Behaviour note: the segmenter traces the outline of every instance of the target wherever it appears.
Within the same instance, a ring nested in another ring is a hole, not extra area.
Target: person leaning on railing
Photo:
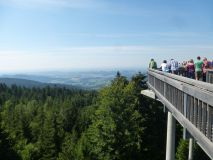
[[[187,77],[193,79],[195,78],[195,68],[193,59],[192,59],[190,60],[189,60],[186,66],[187,68]]]
[[[207,69],[211,69],[211,65],[210,64],[206,57],[204,57],[203,60],[202,69],[202,74],[203,72],[202,77],[203,75],[203,81],[206,82],[206,75]]]
[[[164,72],[169,72],[169,68],[166,60],[163,60],[162,65],[161,63],[160,69]]]
[[[186,77],[187,77],[187,63],[188,62],[184,61],[180,64],[179,63],[178,74],[179,75]]]
[[[178,61],[173,59],[170,60],[170,65],[171,73],[174,74],[178,74],[178,67],[179,69],[178,65]]]
[[[179,63],[178,67],[179,65],[178,70],[178,75],[179,75],[183,76],[184,68],[182,64],[183,63]]]

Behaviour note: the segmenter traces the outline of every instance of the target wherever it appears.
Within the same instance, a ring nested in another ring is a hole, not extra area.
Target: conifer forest
[[[19,87],[15,85],[8,87],[4,84],[0,84],[0,158],[6,160],[140,160],[160,160],[165,159],[166,127],[166,113],[163,112],[163,108],[161,103],[142,96],[139,91],[146,89],[145,76],[139,73],[128,79],[118,72],[111,84],[99,90],[68,89],[56,87],[32,88]],[[187,157],[187,141],[182,140],[181,127],[176,126],[180,129],[177,135],[177,150],[176,159],[183,160]],[[200,156],[204,157],[198,146],[195,146],[199,151],[196,157]]]

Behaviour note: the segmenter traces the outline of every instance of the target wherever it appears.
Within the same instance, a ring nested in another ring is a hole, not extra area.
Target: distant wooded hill
[[[61,84],[61,85],[69,88],[70,86],[74,86],[78,88],[79,88],[79,86],[82,88],[90,89],[94,89],[96,90],[109,85],[114,78],[117,72],[116,70],[101,71],[97,70],[98,71],[74,71],[66,72],[64,71],[58,72],[59,71],[35,73],[15,74],[8,74],[0,75],[0,80],[2,77],[5,83],[9,83],[9,85],[11,80],[6,79],[6,82],[5,82],[5,78],[20,79],[29,80],[39,82],[41,82],[40,84],[36,85],[34,82],[27,82],[27,84],[30,83],[30,87],[32,84],[36,86],[43,86],[43,84],[41,84],[42,83],[53,84]],[[121,70],[122,75],[123,75],[129,79],[131,79],[132,75],[136,74],[139,70],[137,69],[133,69],[135,70]],[[25,82],[21,82],[17,84],[24,84],[25,86]],[[140,72],[144,73],[147,71],[143,70]],[[14,82],[14,80],[12,80],[12,85]],[[15,83],[16,85],[16,81],[15,79]]]
[[[43,88],[48,86],[53,87],[65,88],[70,89],[79,88],[80,90],[80,87],[78,87],[70,85],[61,84],[53,83],[44,83],[36,81],[23,79],[13,78],[0,78],[0,83],[4,83],[5,84],[9,87],[12,87],[10,86],[15,85],[28,88],[34,88],[32,87],[39,88]]]

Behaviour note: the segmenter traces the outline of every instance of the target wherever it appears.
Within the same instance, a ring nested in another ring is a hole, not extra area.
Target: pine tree
[[[17,153],[14,149],[15,142],[14,141],[12,138],[10,138],[9,134],[0,127],[0,157],[6,160],[12,160],[16,159],[17,160],[21,159]]]
[[[44,126],[43,126],[41,134],[39,140],[39,144],[40,152],[42,157],[39,159],[44,160],[55,160],[57,156],[55,140],[54,138],[55,138],[56,131],[54,127],[53,118],[51,113],[49,113],[46,118],[44,122]]]

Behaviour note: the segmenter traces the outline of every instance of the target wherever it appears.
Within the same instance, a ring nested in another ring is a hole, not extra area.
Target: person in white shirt
[[[169,72],[169,70],[168,65],[166,60],[163,60],[163,63],[161,64],[161,68],[163,72]]]

